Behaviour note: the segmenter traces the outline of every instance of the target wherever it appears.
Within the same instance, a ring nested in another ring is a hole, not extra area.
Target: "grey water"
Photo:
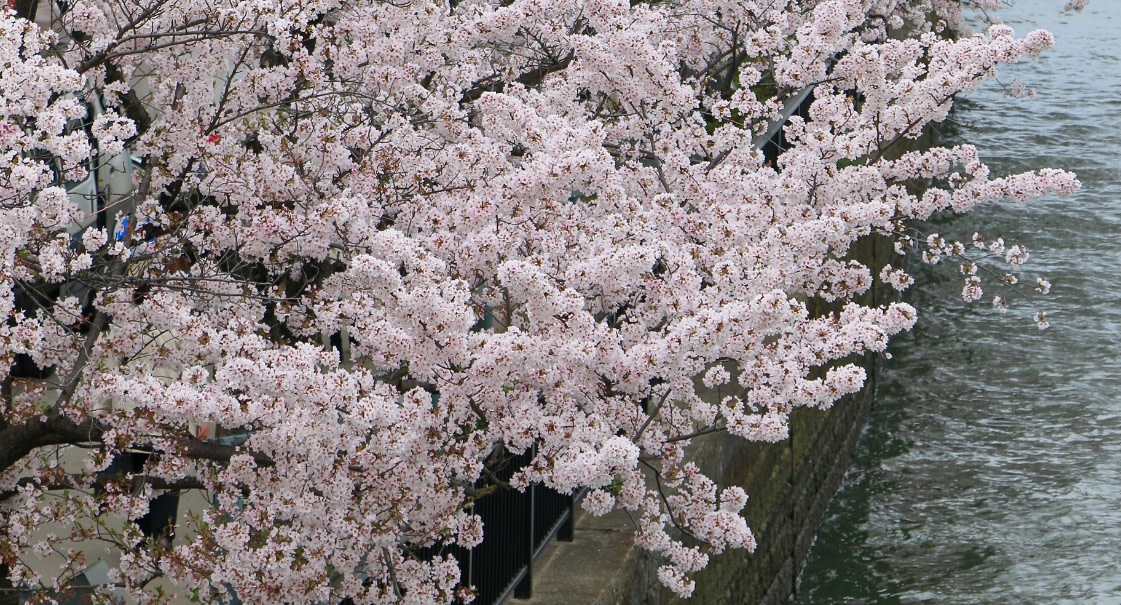
[[[1016,299],[1007,315],[996,314],[990,306],[962,303],[958,265],[918,268],[920,287],[911,298],[922,314],[914,331],[897,339],[880,380],[878,402],[842,489],[830,507],[798,588],[797,605],[928,603],[967,604],[1121,604],[1121,28],[1121,1],[1094,0],[1082,14],[1062,14],[1062,0],[1019,0],[999,15],[1020,34],[1042,26],[1055,34],[1058,46],[1038,60],[1001,69],[1001,82],[1019,79],[1038,92],[1034,100],[1008,98],[1000,86],[988,85],[964,98],[947,137],[976,145],[996,175],[1048,167],[1076,171],[1084,187],[1074,198],[996,204],[968,217],[944,221],[933,228],[967,241],[974,230],[1027,244],[1033,255],[1026,268],[1030,282],[1043,275],[1054,284],[1052,295],[1037,299],[1053,326],[1042,333],[1033,325],[1031,304]]]

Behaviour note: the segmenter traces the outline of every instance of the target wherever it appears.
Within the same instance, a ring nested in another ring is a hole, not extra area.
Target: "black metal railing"
[[[522,492],[506,486],[514,474],[532,460],[532,452],[520,455],[503,457],[502,463],[495,468],[484,484],[498,489],[476,500],[470,510],[482,519],[484,527],[484,540],[471,550],[458,547],[429,548],[416,554],[421,557],[430,557],[440,553],[453,555],[460,564],[463,584],[473,587],[476,595],[473,605],[497,605],[510,597],[527,598],[532,595],[533,561],[553,537],[561,541],[571,541],[573,537],[573,518],[576,496],[562,493],[541,485],[531,485]]]
[[[541,485],[532,485],[523,492],[506,488],[478,500],[474,506],[474,512],[482,518],[484,526],[484,541],[470,552],[464,574],[464,580],[475,588],[478,594],[477,601],[480,605],[499,604],[511,595],[526,599],[532,595],[532,561],[554,535],[565,542],[572,539],[572,521],[575,498]],[[528,463],[530,455],[516,457],[515,463],[507,466],[499,477],[505,482],[521,466]]]

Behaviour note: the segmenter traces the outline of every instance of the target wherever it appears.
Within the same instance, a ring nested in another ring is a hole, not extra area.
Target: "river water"
[[[1045,276],[1054,283],[1053,294],[1040,300],[1053,327],[1040,333],[1032,323],[1030,306],[1018,300],[1004,316],[985,305],[967,306],[961,300],[957,266],[919,269],[921,289],[911,298],[922,314],[914,332],[896,340],[880,384],[880,397],[841,492],[833,502],[801,580],[798,605],[924,603],[975,604],[1121,604],[1121,267],[1121,0],[1094,0],[1082,14],[1061,14],[1061,0],[1018,0],[999,15],[1020,34],[1041,26],[1055,33],[1058,46],[1041,59],[1002,70],[1002,82],[1019,78],[1038,92],[1036,100],[1006,98],[998,86],[987,86],[962,102],[949,137],[976,144],[996,175],[1050,166],[1076,171],[1084,189],[1074,198],[992,206],[970,217],[936,225],[944,234],[967,239],[975,229],[1027,244],[1033,254],[1027,274]]]

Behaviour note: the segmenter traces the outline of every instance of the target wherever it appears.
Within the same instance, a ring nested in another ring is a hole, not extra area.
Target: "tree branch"
[[[548,75],[567,68],[574,58],[574,51],[570,51],[565,57],[557,61],[539,66],[518,76],[515,81],[529,87],[539,85]],[[460,103],[465,104],[476,101],[486,92],[494,92],[499,93],[504,90],[505,81],[488,81],[484,80],[465,90],[461,96]]]
[[[159,477],[142,474],[136,474],[128,477],[131,481],[130,490],[134,493],[141,491],[145,486],[149,486],[153,489],[163,490],[206,489],[206,485],[200,480],[196,478],[187,478],[175,480],[169,480]],[[120,474],[103,471],[92,476],[84,483],[79,476],[69,476],[67,480],[51,483],[44,486],[46,490],[56,491],[70,489],[104,488],[114,483],[121,484],[126,477]],[[26,477],[18,480],[17,487],[40,486],[44,485],[35,477]],[[0,491],[0,502],[10,498],[17,494],[19,490]]]
[[[5,471],[36,448],[53,445],[99,442],[102,435],[102,426],[92,418],[81,423],[77,423],[62,416],[56,410],[47,415],[38,416],[19,424],[12,424],[0,430],[0,472]]]

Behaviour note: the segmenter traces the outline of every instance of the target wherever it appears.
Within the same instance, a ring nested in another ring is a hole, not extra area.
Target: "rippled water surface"
[[[1019,78],[1039,93],[1034,101],[1007,99],[995,85],[970,95],[955,118],[959,126],[950,136],[976,144],[996,175],[1050,166],[1076,171],[1084,190],[1072,199],[993,206],[967,219],[937,226],[944,233],[967,239],[975,228],[1026,244],[1033,253],[1028,274],[1047,276],[1054,284],[1053,295],[1042,300],[1053,327],[1042,333],[1035,329],[1025,304],[1005,315],[961,303],[957,271],[920,271],[925,285],[913,300],[923,313],[915,331],[898,339],[881,381],[879,400],[843,489],[833,503],[800,584],[799,605],[840,603],[1121,604],[1121,217],[1121,0],[1093,0],[1084,14],[1061,14],[1062,0],[1019,0],[1000,15],[1021,34],[1040,26],[1055,32],[1058,47],[1038,61],[1002,70],[1002,81]]]

